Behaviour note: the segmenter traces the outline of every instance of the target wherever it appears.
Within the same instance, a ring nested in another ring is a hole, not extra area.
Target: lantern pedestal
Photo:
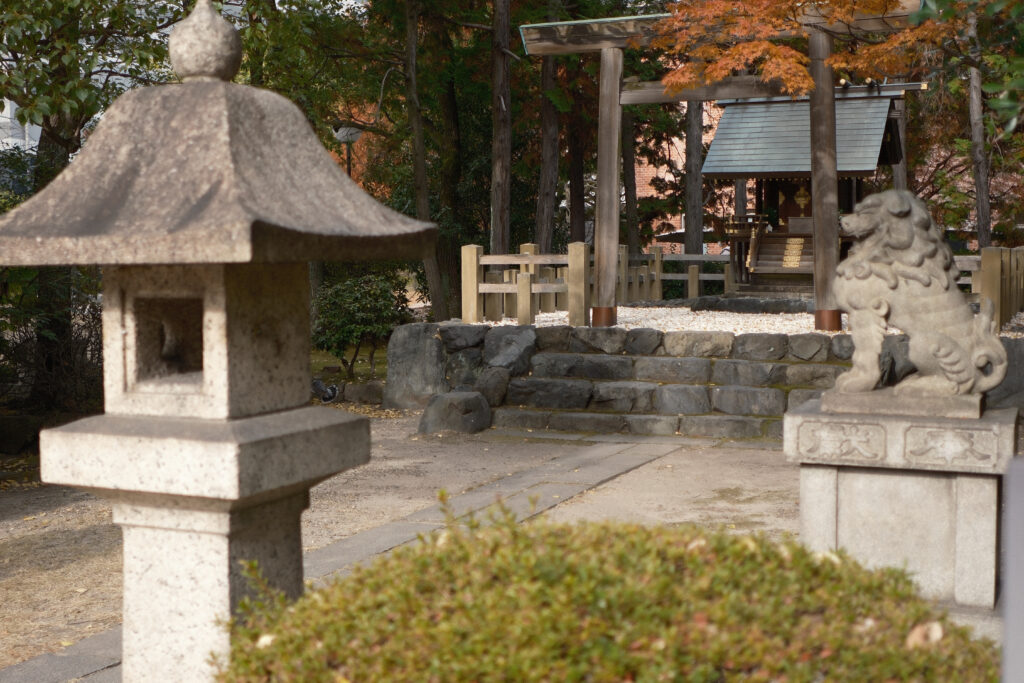
[[[293,598],[302,593],[302,553],[299,523],[311,486],[335,474],[370,460],[369,420],[328,408],[306,407],[244,419],[226,421],[101,415],[42,432],[43,477],[47,482],[78,487],[113,501],[114,520],[124,531],[124,680],[194,681],[211,679],[210,654],[227,655],[230,639],[224,624],[249,588],[243,573],[244,562],[255,561],[268,584]]]

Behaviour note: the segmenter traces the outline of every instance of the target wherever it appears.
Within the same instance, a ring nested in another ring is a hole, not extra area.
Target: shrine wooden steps
[[[750,273],[760,275],[813,275],[813,241],[810,235],[773,234],[768,233],[759,236],[756,252],[751,254]]]

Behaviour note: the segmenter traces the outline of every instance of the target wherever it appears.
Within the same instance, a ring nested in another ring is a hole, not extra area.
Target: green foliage
[[[917,596],[906,573],[896,570],[867,571],[841,553],[815,554],[792,542],[777,544],[762,537],[738,537],[691,527],[647,527],[614,523],[566,525],[542,521],[522,525],[505,509],[490,527],[462,526],[450,518],[446,529],[417,544],[401,548],[325,588],[308,593],[293,604],[267,593],[243,605],[242,617],[233,625],[231,663],[219,674],[220,681],[582,681],[668,680],[839,681],[925,680],[997,681],[999,653],[990,641],[975,641]]]
[[[313,343],[316,348],[328,351],[340,360],[346,369],[349,379],[354,379],[356,361],[363,344],[370,346],[370,359],[371,376],[375,375],[374,352],[386,341],[394,327],[408,321],[410,317],[405,280],[396,272],[392,274],[367,274],[323,287],[317,295],[315,303],[317,315],[313,331]]]
[[[166,66],[166,28],[183,15],[183,2],[128,0],[4,0],[0,13],[0,96],[16,102],[18,121],[42,126],[51,136],[51,141],[70,153],[77,149],[84,126],[122,91],[136,84],[165,80],[169,75]]]
[[[982,70],[985,81],[983,88],[990,96],[986,104],[996,113],[1004,127],[1004,134],[1009,135],[1017,128],[1024,108],[1024,2],[1016,0],[923,0],[920,9],[911,18],[918,22],[930,19],[941,22],[954,21],[969,14],[978,15],[978,40],[976,45],[963,33],[957,36],[959,42],[970,46],[973,64]]]

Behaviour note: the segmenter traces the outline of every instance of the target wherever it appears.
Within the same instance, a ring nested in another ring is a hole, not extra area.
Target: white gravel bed
[[[723,331],[737,334],[748,333],[773,333],[794,334],[815,332],[813,313],[786,313],[758,314],[715,311],[693,311],[687,307],[629,307],[617,308],[618,327],[625,329],[650,328],[666,331]],[[1005,324],[1000,336],[1012,338],[1024,338],[1024,311]],[[568,325],[568,312],[538,313],[535,322],[536,326]],[[490,325],[517,325],[516,319],[506,319]],[[843,333],[848,330],[847,316],[842,314]],[[890,327],[888,334],[900,334],[899,330]],[[831,336],[839,332],[822,332]]]

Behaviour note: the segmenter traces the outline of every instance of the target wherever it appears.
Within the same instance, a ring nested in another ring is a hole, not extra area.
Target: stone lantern
[[[307,260],[419,259],[433,243],[437,228],[393,212],[362,192],[321,146],[301,111],[285,98],[268,91],[231,83],[241,61],[240,37],[206,0],[198,0],[193,13],[172,31],[171,61],[182,83],[128,91],[110,107],[78,158],[41,193],[0,219],[0,263],[7,265],[102,265],[105,414],[42,432],[40,439],[43,481],[82,488],[109,499],[124,536],[123,680],[199,681],[211,677],[210,653],[225,654],[230,643],[223,623],[247,589],[242,563],[254,559],[272,586],[297,597],[303,584],[299,519],[313,484],[369,459],[369,428],[367,419],[309,404],[309,288]]]

